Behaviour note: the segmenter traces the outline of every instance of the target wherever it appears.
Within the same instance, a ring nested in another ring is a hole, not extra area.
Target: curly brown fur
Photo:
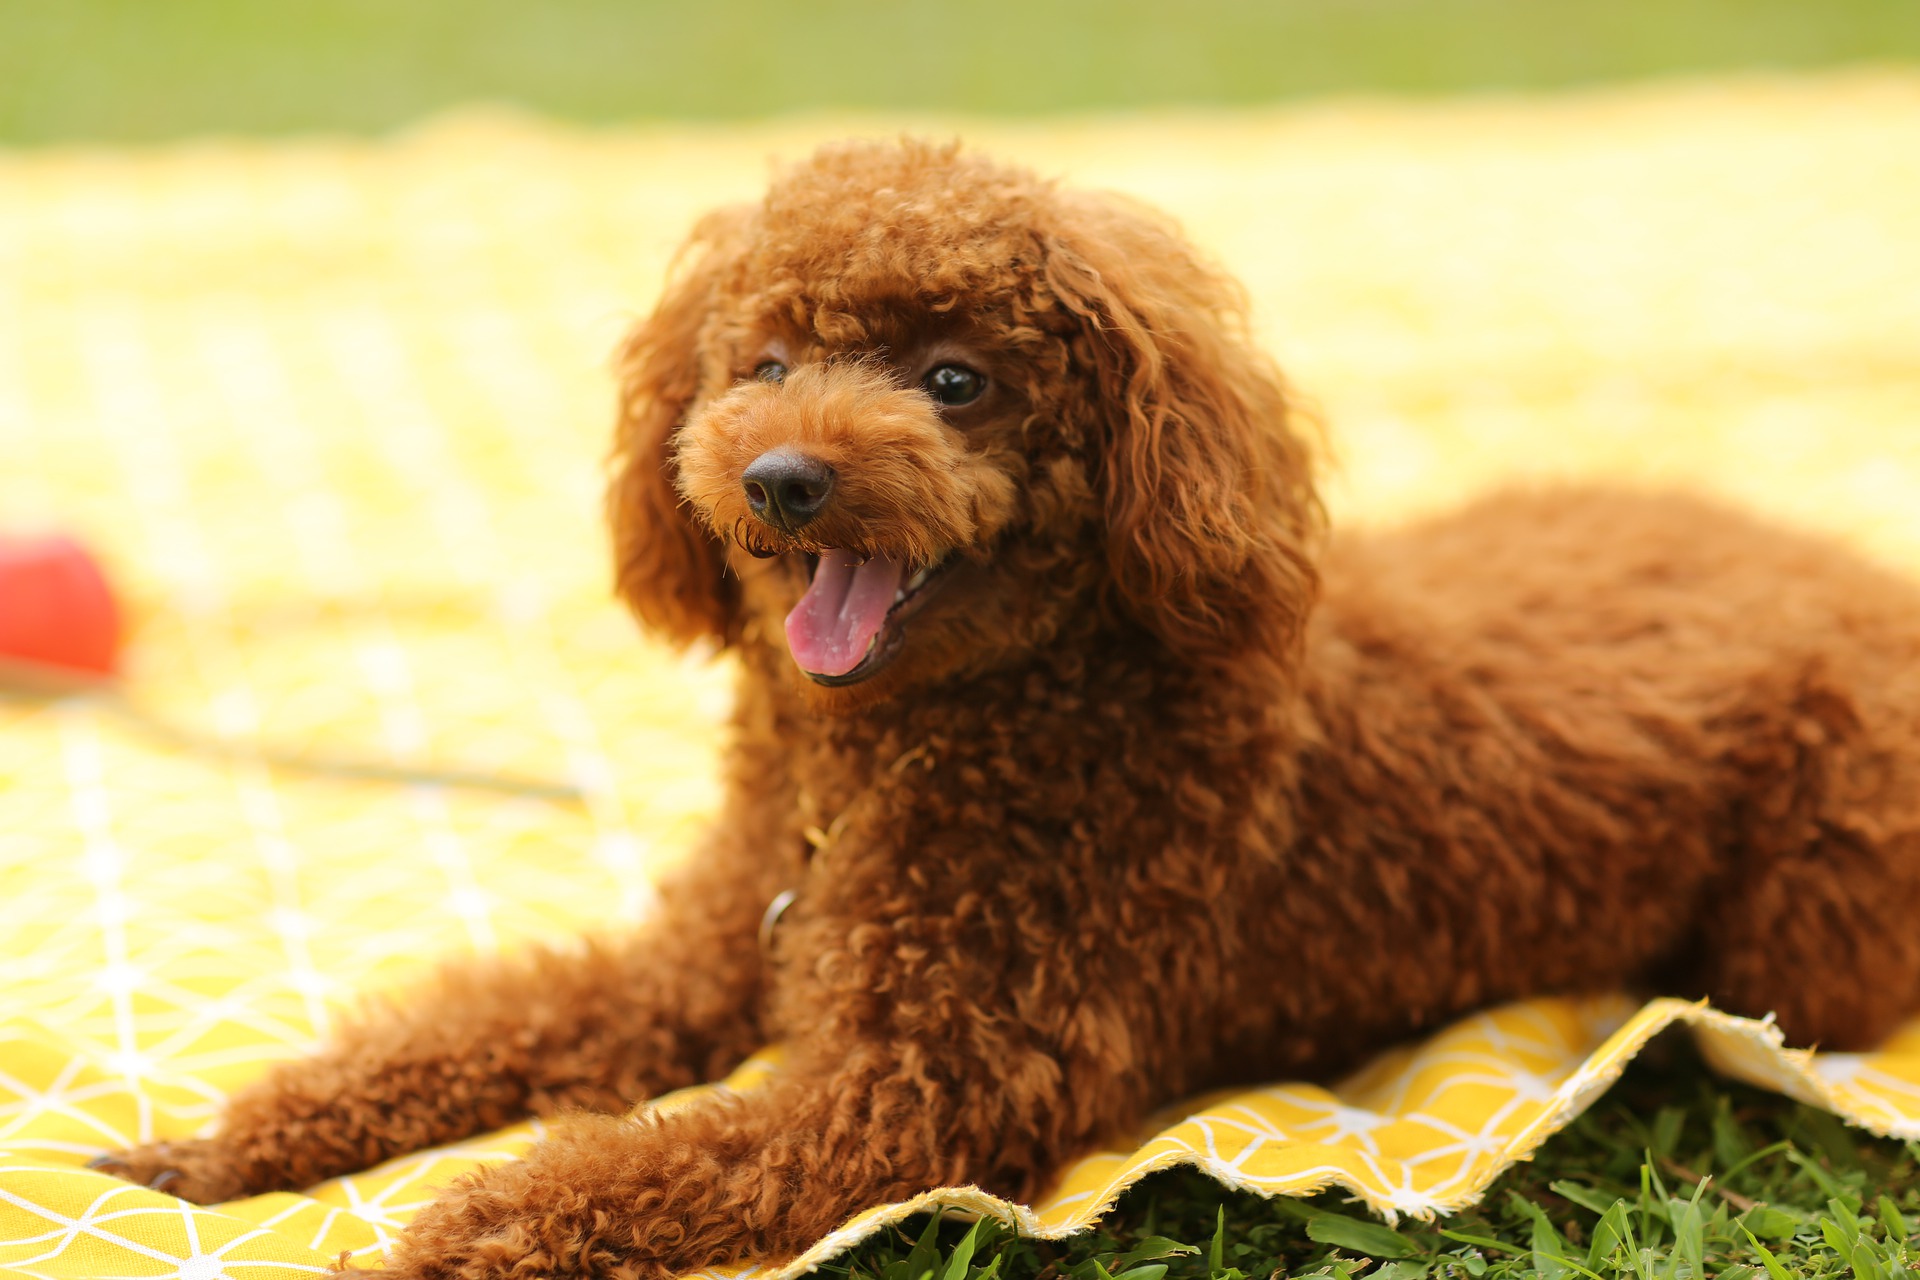
[[[765,1090],[634,1120],[574,1114],[522,1162],[470,1175],[419,1216],[389,1262],[404,1276],[667,1275],[726,1260],[787,1258],[864,1206],[957,1182],[1029,1198],[1064,1160],[1135,1125],[1154,1105],[1203,1087],[1338,1070],[1394,1040],[1494,1000],[1625,987],[1707,997],[1740,1014],[1774,1013],[1793,1042],[1868,1046],[1920,1002],[1920,592],[1832,546],[1686,497],[1569,490],[1496,496],[1450,518],[1383,536],[1324,539],[1305,445],[1280,378],[1247,339],[1236,290],[1156,216],[1112,198],[1075,194],[953,149],[910,144],[833,147],[784,176],[760,206],[711,217],[658,310],[628,342],[612,501],[621,593],[664,634],[733,646],[742,670],[726,807],[708,853],[683,872],[654,928],[621,946],[449,975],[442,994],[371,1020],[238,1097],[212,1139],[118,1158],[131,1177],[179,1167],[175,1190],[203,1199],[301,1184],[538,1110],[605,1110],[723,1069],[767,1036],[791,1042],[788,1068]],[[782,631],[816,578],[886,587],[936,565],[937,575],[882,625],[860,665],[807,679],[795,659],[865,633],[819,619]],[[742,480],[757,458],[789,446],[832,470],[832,493],[804,524]],[[985,393],[967,405],[937,402],[928,372],[945,364],[985,374]],[[764,906],[781,889],[798,891],[765,959],[754,938]]]

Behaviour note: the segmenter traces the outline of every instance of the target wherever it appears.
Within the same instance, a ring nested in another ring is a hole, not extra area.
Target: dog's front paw
[[[730,1179],[709,1148],[656,1125],[643,1125],[613,1116],[578,1116],[563,1123],[523,1159],[485,1167],[458,1179],[412,1219],[386,1259],[383,1280],[532,1280],[536,1277],[566,1277],[570,1280],[666,1280],[742,1257],[747,1243],[741,1218],[752,1207],[739,1178]]]
[[[667,1270],[647,1267],[633,1252],[629,1227],[601,1201],[604,1188],[580,1183],[553,1183],[540,1176],[537,1152],[534,1166],[518,1161],[482,1170],[454,1184],[414,1217],[386,1260],[381,1276],[403,1280],[521,1280],[528,1277],[668,1276]]]
[[[154,1143],[118,1152],[107,1153],[90,1161],[88,1167],[195,1203],[215,1204],[245,1195],[242,1175],[231,1155],[211,1139]]]

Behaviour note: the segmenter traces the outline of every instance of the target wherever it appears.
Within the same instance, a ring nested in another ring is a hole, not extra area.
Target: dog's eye
[[[778,361],[767,360],[757,364],[753,372],[755,378],[760,381],[776,384],[783,383],[788,371],[786,365]]]
[[[977,400],[986,388],[986,380],[984,376],[966,367],[954,364],[944,364],[930,371],[923,380],[923,385],[940,404],[951,407],[961,406]]]

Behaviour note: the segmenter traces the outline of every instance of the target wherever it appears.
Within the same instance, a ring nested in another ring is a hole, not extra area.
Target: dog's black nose
[[[742,483],[749,506],[760,520],[788,532],[795,531],[815,518],[827,503],[834,488],[834,471],[826,464],[791,447],[781,447],[766,452],[752,462],[742,474]]]

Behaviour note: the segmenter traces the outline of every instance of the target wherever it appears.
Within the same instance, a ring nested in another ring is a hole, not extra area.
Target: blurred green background
[[[1246,104],[1330,92],[1419,93],[1554,86],[1692,72],[1920,60],[1920,0],[947,0],[124,0],[0,0],[0,142],[145,141],[212,132],[381,131],[457,103],[504,100],[572,120],[729,119],[829,108],[1028,114],[1186,104]]]

